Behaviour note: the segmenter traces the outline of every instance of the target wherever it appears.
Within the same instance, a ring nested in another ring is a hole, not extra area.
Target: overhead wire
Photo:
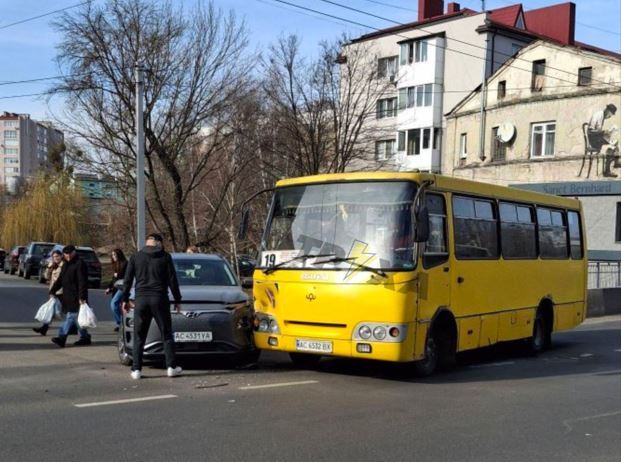
[[[407,26],[407,24],[388,18],[384,17],[356,8],[348,6],[332,0],[318,0],[324,3],[329,4],[361,14],[365,15],[401,26]],[[459,53],[480,59],[487,62],[488,58],[466,53],[459,50],[452,49],[447,46],[441,46],[430,43],[427,44],[457,53]],[[452,37],[449,37],[448,40],[467,45],[488,52],[485,47]],[[533,64],[529,60],[507,53],[496,50],[496,53],[518,61],[523,61],[529,64]],[[547,65],[546,68],[567,74],[578,79],[579,75],[573,72]],[[416,30],[431,34],[435,32],[416,26]],[[512,65],[509,66],[532,74],[532,70],[519,67]],[[554,76],[547,75],[545,76],[568,82],[574,83],[574,82]],[[504,64],[504,62],[494,60],[492,56],[492,64]],[[592,81],[596,81],[605,84],[609,83],[592,78]],[[368,27],[379,31],[383,30],[375,27],[370,26]],[[401,37],[410,38],[399,34],[393,34]],[[274,0],[281,2],[284,0]]]
[[[13,26],[19,25],[28,22],[38,19],[56,14],[67,10],[91,3],[92,0],[87,0],[82,2],[59,9],[21,20],[8,24],[0,26],[0,30],[3,30]]]

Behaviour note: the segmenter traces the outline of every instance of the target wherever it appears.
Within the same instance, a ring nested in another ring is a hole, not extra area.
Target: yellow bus
[[[586,247],[581,205],[578,200],[424,173],[375,172],[321,175],[282,180],[276,184],[254,276],[255,342],[260,349],[288,352],[295,363],[310,367],[323,355],[413,363],[418,374],[429,375],[439,366],[452,364],[457,352],[488,346],[499,342],[523,339],[533,354],[549,346],[552,332],[574,327],[584,320],[586,301]]]

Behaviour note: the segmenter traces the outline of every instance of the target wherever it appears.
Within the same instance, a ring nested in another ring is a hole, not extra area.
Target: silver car
[[[178,356],[218,355],[245,362],[256,362],[261,351],[255,348],[252,335],[253,311],[249,296],[243,291],[229,264],[219,255],[173,253],[172,255],[182,296],[181,313],[172,312],[172,325],[175,341],[176,352]],[[118,353],[120,362],[125,365],[131,365],[133,344],[133,309],[128,314],[124,314],[118,338]],[[157,324],[152,320],[145,343],[144,360],[160,360],[164,358],[163,343]],[[173,301],[169,293],[172,308]]]

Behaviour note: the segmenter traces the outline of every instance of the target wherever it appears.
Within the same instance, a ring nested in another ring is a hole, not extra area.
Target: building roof
[[[489,11],[489,19],[497,23],[504,24],[510,26],[515,27],[522,11],[522,4],[517,4],[509,6],[495,9]]]

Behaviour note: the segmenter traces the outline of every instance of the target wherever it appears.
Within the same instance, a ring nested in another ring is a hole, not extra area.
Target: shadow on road
[[[621,329],[607,329],[605,330],[584,330],[567,333],[559,340],[554,340],[550,349],[536,357],[528,356],[520,342],[503,343],[486,348],[458,354],[457,366],[453,370],[439,372],[429,378],[419,378],[415,376],[411,365],[381,362],[331,358],[322,360],[316,368],[318,372],[343,375],[366,377],[383,380],[419,383],[457,383],[527,379],[581,374],[618,375],[621,371],[610,371],[610,355],[620,355],[611,351],[621,346]],[[621,361],[617,364],[621,370]]]

